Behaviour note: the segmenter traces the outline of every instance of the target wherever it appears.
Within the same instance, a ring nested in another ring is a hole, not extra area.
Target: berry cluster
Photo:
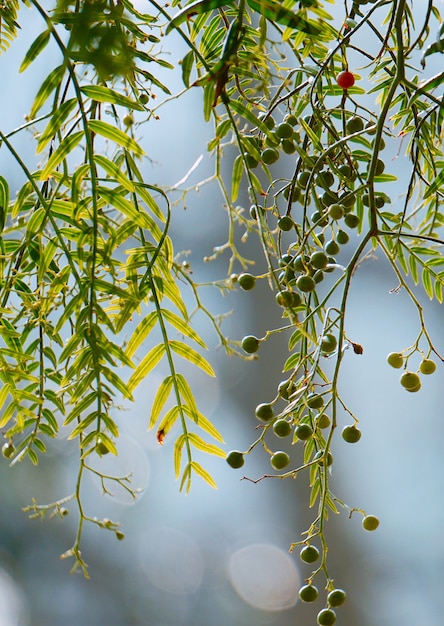
[[[392,352],[387,357],[387,361],[390,366],[396,369],[405,368],[405,369],[400,378],[400,383],[403,388],[410,392],[416,392],[420,390],[421,384],[420,374],[427,375],[433,374],[436,370],[436,362],[429,358],[423,358],[419,366],[417,371],[410,371],[406,369],[406,359],[401,352]]]

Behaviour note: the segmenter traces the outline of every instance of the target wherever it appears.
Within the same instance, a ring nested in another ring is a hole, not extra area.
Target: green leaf
[[[38,137],[38,141],[36,151],[38,155],[45,147],[48,143],[60,130],[62,125],[68,116],[76,106],[77,102],[77,98],[71,98],[59,106],[55,111],[45,129]]]
[[[191,419],[203,430],[212,436],[216,440],[224,444],[224,440],[219,432],[209,419],[205,417],[202,413],[192,411],[188,406],[184,406],[183,410],[188,416]]]
[[[176,376],[176,380],[178,388],[183,399],[185,403],[193,413],[197,415],[198,411],[194,396],[190,387],[186,379],[182,374],[178,373]]]
[[[434,291],[432,281],[432,277],[430,271],[426,268],[424,268],[422,274],[422,283],[424,287],[424,289],[430,300],[432,300],[434,295]]]
[[[237,199],[242,178],[244,166],[242,155],[238,155],[235,159],[233,165],[232,179],[232,183],[231,198],[233,202]]]
[[[9,201],[10,196],[9,193],[9,186],[7,180],[2,176],[0,176],[0,231],[1,233],[4,229],[8,213]]]
[[[36,38],[27,51],[19,69],[19,73],[23,72],[37,57],[40,53],[45,48],[49,41],[50,35],[49,29],[44,31]]]
[[[174,352],[183,358],[192,363],[203,370],[207,374],[212,377],[215,377],[215,373],[213,369],[206,359],[196,351],[189,346],[179,341],[174,340],[170,340],[169,345]]]
[[[167,400],[170,394],[173,385],[174,379],[172,375],[170,375],[163,380],[161,384],[157,390],[155,397],[153,401],[152,409],[149,423],[148,430],[150,430],[154,427]]]
[[[194,65],[195,55],[193,50],[190,50],[184,57],[182,60],[182,78],[184,85],[188,88],[190,85],[190,77],[193,66]]]
[[[114,126],[103,121],[99,120],[89,120],[88,124],[90,131],[114,142],[133,153],[139,157],[143,156],[145,153],[138,143],[127,134]]]
[[[81,415],[81,413],[91,406],[92,403],[96,401],[98,396],[96,391],[92,391],[79,402],[75,405],[64,421],[64,425],[66,425]]]
[[[132,357],[143,342],[151,331],[155,326],[158,319],[158,315],[157,311],[153,311],[140,321],[133,333],[126,347],[126,352],[127,356]]]
[[[198,435],[195,433],[189,433],[188,438],[189,442],[195,447],[203,452],[224,458],[226,457],[226,452],[219,447],[214,444],[210,444],[204,440]]]
[[[207,470],[204,469],[201,464],[195,461],[191,461],[190,465],[191,465],[192,470],[194,470],[197,475],[198,475],[206,481],[212,488],[217,489],[217,486],[214,480]]]
[[[208,12],[215,9],[234,4],[234,0],[198,0],[198,1],[187,5],[178,13],[173,17],[167,26],[165,33],[168,34],[173,29],[179,26],[188,19],[192,18],[195,15]]]
[[[247,0],[248,5],[255,11],[262,15],[270,21],[279,23],[291,28],[293,28],[310,35],[316,35],[320,33],[322,29],[313,21],[309,21],[303,16],[303,12],[294,12],[282,6],[282,4],[271,0]]]
[[[174,425],[178,418],[180,414],[180,406],[175,406],[169,409],[162,419],[158,427],[158,438],[159,442],[163,441],[164,435],[165,437]]]
[[[208,349],[203,341],[190,325],[188,321],[184,320],[177,315],[171,311],[167,309],[161,309],[162,314],[164,318],[182,334],[193,340],[200,346],[205,349]]]
[[[144,211],[138,209],[133,203],[128,200],[120,193],[118,189],[110,189],[102,186],[98,188],[98,193],[105,202],[113,206],[123,214],[142,228],[146,228],[158,240],[161,238],[162,234],[159,228],[148,214]]]
[[[144,107],[138,102],[110,88],[100,85],[87,85],[81,87],[81,91],[86,97],[98,102],[114,104],[134,110],[143,111]]]
[[[65,66],[62,64],[54,69],[43,81],[38,91],[29,115],[31,119],[35,118],[37,113],[57,86],[59,86],[65,73]]]
[[[159,344],[150,350],[137,367],[129,379],[127,384],[128,388],[131,392],[139,385],[141,381],[145,379],[151,370],[159,363],[165,352],[165,348],[164,344]]]
[[[424,194],[423,198],[426,199],[436,192],[438,190],[442,190],[444,183],[444,169],[441,170],[441,171],[435,179],[427,188]]]
[[[187,434],[183,433],[176,440],[174,446],[174,468],[176,479],[179,477],[183,446],[184,446],[187,438]]]
[[[183,473],[181,482],[180,486],[180,490],[181,492],[186,482],[186,493],[188,493],[190,489],[191,485],[191,463],[188,463],[185,468]]]
[[[45,180],[49,178],[60,164],[67,156],[70,152],[71,153],[84,137],[83,131],[79,131],[65,137],[54,152],[52,153],[45,166],[41,171],[39,175],[40,180]]]

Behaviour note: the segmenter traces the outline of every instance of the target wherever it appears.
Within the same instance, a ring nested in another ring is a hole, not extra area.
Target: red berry
[[[337,77],[336,79],[338,86],[342,88],[343,89],[347,89],[353,86],[355,82],[355,80],[354,76],[351,72],[347,71],[342,71]]]

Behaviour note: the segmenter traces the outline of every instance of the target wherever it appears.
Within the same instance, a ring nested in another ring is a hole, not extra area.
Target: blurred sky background
[[[326,600],[320,583],[320,600],[311,606],[297,603],[297,590],[311,570],[287,549],[310,524],[315,514],[306,507],[308,492],[304,474],[295,481],[268,480],[256,484],[240,479],[244,474],[256,479],[269,469],[266,454],[258,447],[240,472],[231,470],[222,458],[205,458],[205,464],[218,482],[217,492],[195,478],[190,495],[180,494],[173,473],[171,436],[161,448],[147,427],[152,398],[165,373],[160,366],[136,392],[136,402],[116,417],[121,431],[119,458],[97,461],[114,472],[133,473],[135,486],[144,489],[136,504],[116,490],[114,498],[102,497],[100,487],[90,478],[84,496],[88,513],[122,522],[126,540],[117,543],[113,534],[89,526],[85,533],[83,554],[90,567],[91,581],[69,573],[70,563],[58,558],[72,543],[76,525],[75,515],[42,523],[29,520],[21,510],[34,497],[41,503],[72,492],[77,458],[66,440],[55,442],[37,469],[21,463],[11,471],[5,459],[0,465],[0,626],[286,626],[309,626]],[[375,533],[363,532],[359,515],[348,518],[346,511],[329,519],[330,567],[337,585],[348,592],[347,604],[338,611],[338,624],[345,626],[442,626],[444,554],[443,458],[442,364],[433,376],[422,378],[422,391],[410,395],[398,385],[399,372],[386,365],[386,354],[412,345],[419,331],[418,315],[405,293],[391,294],[398,281],[381,257],[367,258],[355,276],[348,305],[347,336],[365,347],[362,357],[349,351],[343,361],[340,386],[345,400],[359,418],[363,439],[352,447],[337,437],[334,446],[333,490],[348,504],[379,516],[382,524]],[[255,438],[254,406],[273,399],[286,355],[286,337],[280,335],[262,345],[257,363],[226,358],[206,320],[200,316],[195,323],[210,348],[208,357],[218,375],[211,380],[193,368],[183,370],[191,379],[201,410],[213,420],[226,439],[226,449],[246,449]],[[204,123],[199,89],[159,109],[160,120],[140,129],[141,142],[149,157],[142,166],[148,181],[172,187],[206,151],[213,127]],[[225,276],[227,256],[210,265],[201,260],[226,238],[227,223],[221,197],[214,185],[188,195],[186,208],[174,206],[171,235],[177,250],[193,250],[188,258],[198,283]],[[49,50],[23,76],[16,73],[24,53],[42,27],[32,10],[21,7],[21,36],[0,59],[3,88],[0,93],[1,128],[5,134],[22,123],[41,80],[55,64]],[[278,309],[269,302],[267,286],[261,284],[251,292],[234,292],[224,298],[210,288],[203,293],[205,304],[214,312],[236,312],[224,322],[224,332],[235,340],[247,334],[260,335],[281,321]],[[389,142],[384,155],[387,171],[399,174],[399,183],[390,187],[394,206],[405,191],[404,144]],[[420,288],[415,288],[437,348],[444,352],[443,307],[427,300]],[[0,173],[21,186],[20,170],[0,148]],[[36,163],[26,131],[14,141],[32,169]],[[212,162],[206,156],[186,184],[195,184],[213,173]],[[174,94],[182,89],[180,74],[165,73],[163,77]],[[346,263],[357,243],[354,231],[349,244],[342,249],[337,261]],[[442,71],[442,55],[435,55],[427,64],[427,72]],[[184,55],[173,33],[168,42],[174,48],[173,63]],[[245,245],[246,257],[258,255],[252,236]],[[291,160],[279,165],[279,176],[291,176]],[[238,203],[249,206],[245,190]],[[418,3],[418,15],[427,3]]]

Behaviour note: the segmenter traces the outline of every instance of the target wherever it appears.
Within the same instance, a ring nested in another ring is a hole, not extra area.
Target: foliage
[[[248,359],[278,332],[290,331],[288,354],[281,366],[287,377],[280,385],[257,440],[241,455],[237,450],[235,467],[243,466],[243,456],[261,445],[277,465],[268,434],[292,433],[295,450],[303,448],[301,463],[272,476],[286,478],[306,473],[311,487],[310,506],[318,508],[312,524],[293,547],[319,545],[320,561],[307,583],[323,573],[328,591],[335,589],[327,565],[325,525],[329,512],[346,506],[329,488],[333,459],[330,451],[340,412],[347,414],[355,427],[359,419],[342,399],[339,386],[342,359],[358,357],[364,349],[347,334],[347,302],[353,278],[365,256],[377,250],[387,258],[400,285],[418,311],[419,331],[411,346],[399,352],[405,375],[417,352],[422,360],[441,359],[427,330],[420,299],[414,286],[420,283],[428,297],[442,302],[444,274],[441,250],[443,219],[442,97],[436,95],[444,74],[430,76],[429,66],[444,48],[439,12],[432,0],[419,10],[406,0],[346,1],[331,17],[327,1],[205,0],[165,8],[152,0],[146,3],[148,13],[142,13],[128,0],[61,0],[50,10],[31,0],[28,5],[41,19],[42,29],[26,53],[19,71],[27,70],[48,45],[54,50],[54,65],[40,85],[25,124],[11,131],[0,131],[1,147],[20,166],[25,182],[13,198],[6,177],[0,177],[1,273],[1,423],[12,465],[26,458],[36,465],[48,438],[56,438],[62,423],[79,448],[79,468],[73,494],[48,505],[30,504],[31,515],[66,514],[66,503],[77,503],[80,526],[72,548],[66,552],[88,574],[79,548],[85,520],[122,535],[117,524],[87,516],[81,503],[82,476],[92,469],[90,455],[118,454],[118,426],[110,414],[164,359],[170,371],[157,390],[149,422],[161,444],[176,423],[181,427],[174,446],[174,467],[182,489],[189,490],[194,473],[214,487],[214,480],[193,455],[194,449],[225,457],[220,431],[200,411],[192,390],[180,368],[184,360],[214,376],[184,301],[183,288],[189,289],[197,307],[209,317],[226,353]],[[205,121],[214,125],[214,136],[207,146],[216,168],[211,181],[219,188],[229,219],[227,241],[214,249],[208,261],[228,253],[227,276],[213,285],[222,291],[253,288],[259,279],[268,282],[271,297],[282,310],[283,326],[270,330],[244,353],[241,342],[227,339],[217,318],[201,305],[199,285],[175,253],[170,235],[170,192],[145,180],[139,164],[145,155],[136,135],[173,96],[162,78],[164,69],[179,70],[163,58],[173,36],[182,38],[188,49],[180,64],[185,91],[201,88]],[[397,179],[384,162],[385,141],[402,138],[410,170],[405,196],[392,203],[390,184]],[[18,33],[19,4],[8,0],[0,7],[2,51]],[[264,269],[247,282],[238,276],[253,264],[241,253],[241,242],[255,237],[264,256]],[[15,135],[29,131],[41,164],[32,172],[14,146]],[[359,235],[345,267],[334,258],[355,231]],[[236,150],[229,183],[222,174],[223,156]],[[236,204],[243,184],[248,186],[250,212]],[[115,480],[132,492],[126,477],[101,476],[103,486]],[[292,175],[282,179],[273,165],[278,161],[292,169]],[[354,74],[347,89],[336,77],[343,71]],[[374,41],[363,50],[359,41],[364,30]],[[360,430],[347,430],[348,441],[359,441]]]

